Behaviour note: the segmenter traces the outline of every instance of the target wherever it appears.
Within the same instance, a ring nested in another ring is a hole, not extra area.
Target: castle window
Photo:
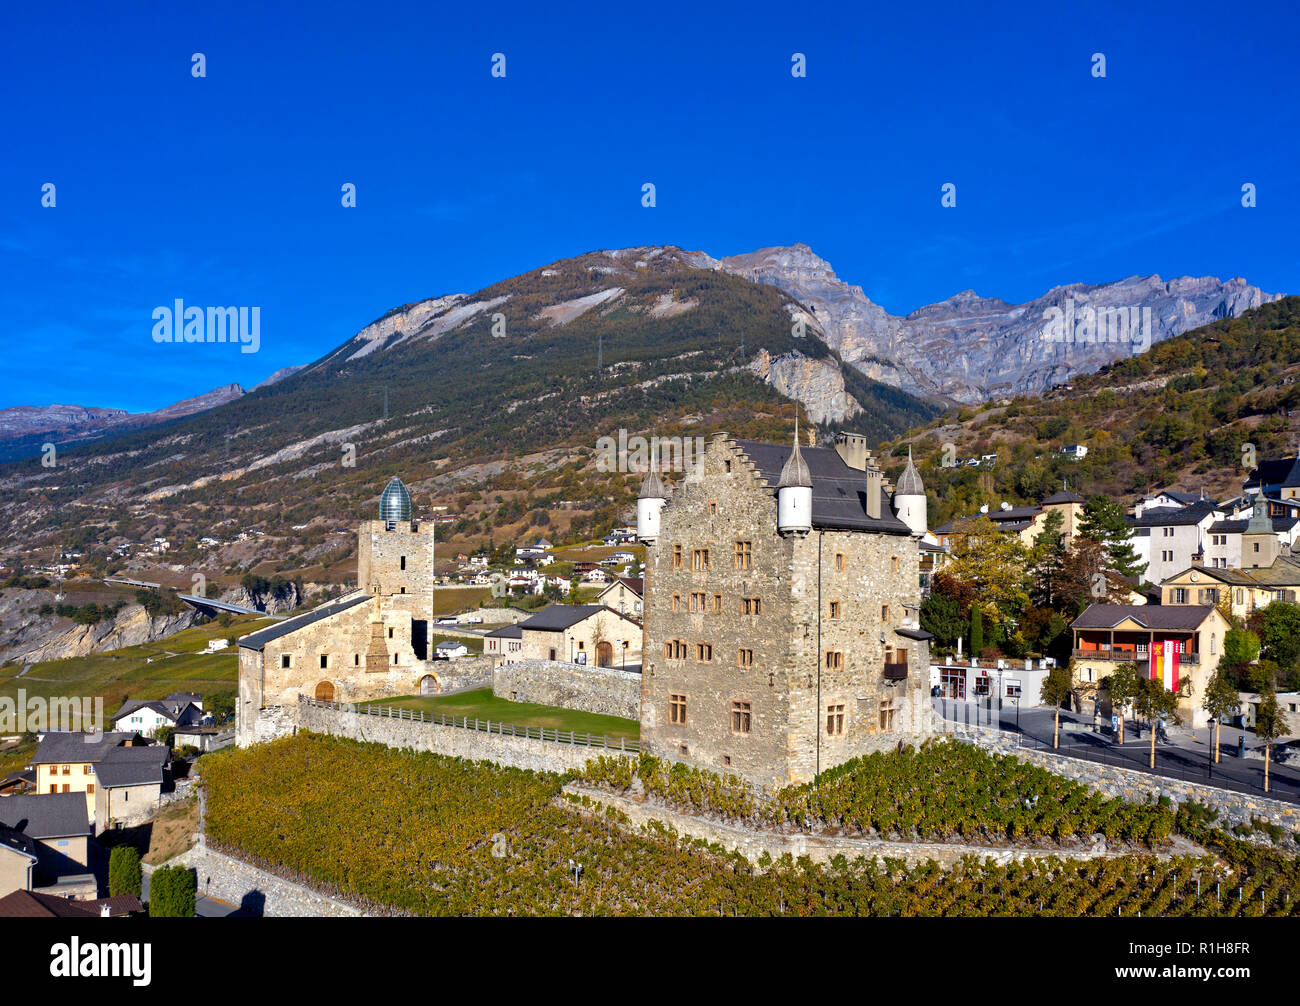
[[[714,500],[709,502],[709,510],[708,508],[709,515],[717,515],[718,509],[716,500]]]
[[[394,638],[394,628],[390,627],[387,631],[388,638]]]
[[[826,732],[829,736],[843,736],[845,729],[845,705],[841,703],[827,705]]]
[[[286,653],[281,655],[281,661],[280,665],[282,669],[289,669],[292,665],[292,661],[291,654]]]
[[[405,571],[406,567],[406,557],[401,555],[400,560],[400,569]]]
[[[325,654],[321,654],[319,660],[320,658],[320,668],[324,669],[328,669],[328,656]]]
[[[736,570],[748,570],[752,568],[752,543],[749,541],[737,541],[735,544],[735,554],[734,558]]]
[[[886,731],[894,729],[894,724],[897,708],[895,700],[891,699],[880,700],[879,707],[879,719],[880,729]]]
[[[723,461],[724,468],[724,472],[728,474],[732,473],[732,461],[728,459]]]
[[[722,763],[723,767],[731,767],[731,757],[728,755],[722,755]]]
[[[833,619],[837,619],[841,618],[841,601],[836,600],[829,602],[829,618]]]
[[[842,669],[844,665],[844,654],[840,651],[826,651],[825,656],[825,668],[829,671],[833,671]]]
[[[697,643],[697,661],[702,662],[711,662],[713,658],[712,649],[712,645],[707,643]]]
[[[711,613],[717,614],[722,612],[722,594],[713,594]]]
[[[692,567],[693,571],[709,571],[710,567],[710,558],[709,551],[706,547],[705,549],[694,549],[692,555]]]
[[[735,734],[749,734],[751,730],[751,702],[733,701],[731,705],[731,732]]]
[[[359,666],[360,662],[360,658],[359,654],[354,654],[354,666]]]
[[[888,624],[890,620],[890,608],[887,604],[881,606],[881,619],[882,623]]]
[[[678,640],[671,640],[664,643],[664,655],[666,659],[682,660],[686,659],[688,647],[684,641]]]
[[[398,662],[398,654],[394,652],[393,657],[393,663],[395,666]]]
[[[401,586],[400,589],[400,594],[405,594],[406,590],[405,586]]]
[[[748,668],[753,666],[753,649],[740,649],[738,652],[738,666],[742,668]]]
[[[761,599],[756,597],[741,598],[741,613],[744,615],[759,615],[761,612]]]
[[[900,561],[898,556],[891,556],[890,564],[891,568],[891,572],[896,573],[900,572]]]
[[[845,557],[843,553],[836,553],[834,562],[836,571],[843,571],[845,568]]]
[[[687,721],[687,715],[686,696],[682,694],[670,693],[669,698],[669,723],[673,725],[685,725]]]
[[[683,564],[683,548],[681,544],[675,544],[673,550],[673,558],[672,562],[673,568],[681,568]]]
[[[701,613],[705,611],[707,600],[707,595],[702,592],[692,592],[690,595],[690,613]]]
[[[671,600],[671,610],[674,614],[680,612],[681,598],[679,594],[673,594]]]

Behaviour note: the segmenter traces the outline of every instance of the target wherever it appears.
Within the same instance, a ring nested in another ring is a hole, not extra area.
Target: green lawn
[[[639,739],[639,725],[637,721],[537,704],[512,702],[495,696],[489,687],[447,696],[407,697],[376,703],[425,712],[429,714],[476,718],[524,726],[555,728],[616,738]]]
[[[262,616],[243,616],[225,628],[214,621],[182,631],[163,640],[86,656],[34,664],[21,678],[22,665],[0,666],[0,696],[16,697],[20,688],[29,697],[56,698],[103,697],[105,716],[114,714],[125,698],[158,699],[176,691],[193,691],[203,694],[218,691],[234,691],[238,676],[236,646],[214,654],[203,653],[210,638],[232,639],[274,623]]]

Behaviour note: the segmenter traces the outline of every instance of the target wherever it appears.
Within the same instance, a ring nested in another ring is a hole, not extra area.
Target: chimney
[[[866,469],[866,513],[869,518],[876,519],[881,518],[881,501],[883,490],[883,472],[878,468],[873,467]]]
[[[847,432],[842,432],[836,435],[835,449],[849,469],[865,470],[867,466],[868,452],[866,446],[866,437],[860,434]]]

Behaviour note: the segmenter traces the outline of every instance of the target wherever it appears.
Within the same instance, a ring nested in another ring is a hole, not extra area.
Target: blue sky
[[[859,8],[823,4],[478,5],[390,4],[108,4],[84,2],[10,5],[0,14],[0,307],[8,342],[0,406],[58,402],[148,410],[235,380],[248,388],[279,367],[316,359],[392,306],[439,294],[470,291],[553,260],[600,248],[669,243],[723,255],[803,241],[890,312],[902,314],[965,289],[1022,302],[1061,282],[1105,282],[1134,274],[1243,276],[1268,291],[1300,292],[1300,103],[1296,103],[1298,15],[1289,7],[1197,4],[906,4]],[[233,346],[156,345],[150,312],[181,297],[189,305],[260,306],[261,350],[243,355]],[[807,55],[807,78],[791,77],[791,53]],[[343,182],[357,185],[357,208],[339,205]],[[1257,185],[1257,208],[1240,206],[1242,183]],[[657,207],[641,207],[641,184],[657,185]],[[940,207],[943,183],[957,185],[957,207]],[[507,77],[490,76],[492,53],[505,53]],[[191,77],[193,52],[205,53],[207,77]],[[1107,77],[1091,76],[1092,53],[1105,53]],[[43,183],[55,183],[57,206],[41,207]]]

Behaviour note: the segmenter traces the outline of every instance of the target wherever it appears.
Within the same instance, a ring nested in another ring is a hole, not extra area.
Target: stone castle
[[[926,529],[926,498],[919,474],[911,460],[892,493],[861,435],[840,434],[834,448],[799,448],[797,434],[791,448],[715,435],[701,459],[670,495],[653,467],[644,480],[638,504],[638,534],[646,546],[641,730],[642,746],[656,756],[739,775],[770,787],[808,780],[839,762],[928,733],[929,634],[919,629],[920,539]]]
[[[293,708],[300,694],[331,701],[351,701],[439,690],[446,662],[433,662],[429,644],[433,613],[434,567],[434,526],[413,520],[410,494],[399,478],[393,477],[380,498],[380,520],[363,521],[358,532],[358,589],[342,598],[239,639],[239,693],[236,740],[242,746],[274,735],[280,728],[273,711]]]

